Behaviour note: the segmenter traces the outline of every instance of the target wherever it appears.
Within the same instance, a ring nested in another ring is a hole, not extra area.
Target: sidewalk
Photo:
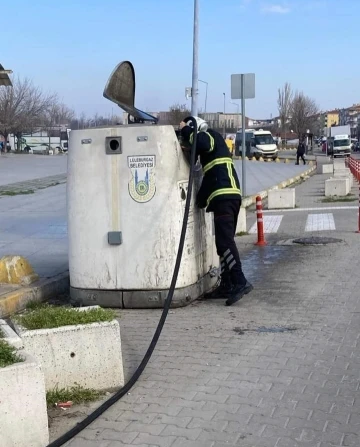
[[[314,175],[307,181],[295,187],[296,197],[296,208],[292,210],[267,210],[267,201],[263,202],[264,210],[264,230],[266,235],[271,238],[274,234],[280,235],[289,232],[294,236],[302,234],[306,236],[312,236],[314,232],[321,230],[326,231],[326,236],[333,237],[339,231],[351,232],[357,230],[358,223],[359,195],[359,187],[355,180],[350,196],[342,199],[338,202],[329,202],[324,198],[325,190],[325,181],[332,175]],[[247,226],[249,229],[249,233],[254,234],[257,232],[256,225],[255,211],[247,213]]]
[[[3,156],[0,160],[0,174],[4,178],[16,178],[18,182],[5,185],[0,182],[0,257],[7,255],[21,255],[27,258],[42,281],[53,281],[53,288],[58,280],[63,282],[68,270],[68,251],[66,205],[66,157],[58,157],[26,155],[20,156]],[[299,166],[283,164],[248,163],[248,194],[255,194],[264,189],[274,186],[283,181],[303,173],[312,166]],[[4,304],[9,291],[16,292],[23,289],[17,286],[7,287],[0,286],[0,316],[4,316]],[[10,309],[15,309],[14,304],[18,303],[21,295],[11,296],[11,304]],[[34,179],[34,173],[40,174],[42,171],[43,177]],[[241,163],[236,162],[241,174]],[[32,292],[28,289],[30,299]],[[21,308],[20,303],[17,308]]]
[[[155,352],[143,375],[128,395],[116,404],[73,440],[68,443],[68,447],[121,447],[125,446],[158,447],[298,447],[360,446],[360,401],[357,395],[360,384],[360,308],[359,299],[360,279],[359,234],[355,234],[357,214],[355,210],[334,210],[336,229],[304,232],[308,211],[285,212],[278,232],[267,235],[269,246],[261,248],[254,246],[255,235],[240,237],[238,241],[246,275],[254,284],[255,290],[236,305],[226,308],[222,300],[194,303],[186,308],[171,310]],[[130,377],[144,354],[160,316],[159,310],[137,311],[119,311],[126,378]],[[318,207],[324,176],[315,175],[295,188],[299,206],[304,208]],[[305,235],[340,238],[343,242],[318,246],[289,244],[288,239]],[[64,423],[63,430],[74,425],[84,415],[75,414]]]

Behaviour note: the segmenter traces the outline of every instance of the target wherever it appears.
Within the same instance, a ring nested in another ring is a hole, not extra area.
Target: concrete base
[[[38,363],[30,356],[23,352],[21,354],[25,361],[4,368],[0,368],[0,410],[1,414],[0,421],[0,446],[5,447],[43,447],[49,444],[48,422],[45,392],[44,375]]]
[[[268,209],[282,209],[295,208],[295,188],[287,188],[289,189],[273,190],[269,191],[268,196]]]
[[[103,307],[134,309],[163,308],[168,294],[168,290],[117,290],[81,289],[70,287],[70,294],[71,298],[76,304],[83,305],[99,305]],[[186,306],[197,299],[214,286],[217,280],[217,269],[214,270],[202,278],[196,283],[184,288],[179,289],[175,289],[171,307],[177,308]]]
[[[94,323],[85,325],[67,326],[51,329],[29,330],[16,326],[17,331],[23,340],[25,350],[35,357],[41,365],[44,372],[46,390],[50,390],[56,387],[66,388],[77,384],[87,388],[102,389],[124,386],[124,379],[119,322],[115,321],[110,322]]]
[[[322,163],[317,165],[317,173],[320,174],[333,174],[334,170],[334,168],[333,164],[328,164]]]
[[[350,190],[350,182],[349,178],[332,178],[325,181],[325,195],[326,197],[331,196],[345,196],[349,194]]]
[[[238,219],[236,230],[236,234],[243,233],[244,233],[247,231],[246,220],[246,208],[242,207],[241,206],[239,214]]]

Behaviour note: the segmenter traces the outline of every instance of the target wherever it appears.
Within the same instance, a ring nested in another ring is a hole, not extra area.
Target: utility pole
[[[240,108],[239,104],[232,102],[230,102],[230,104],[235,105],[237,108],[237,112],[236,131],[238,131],[240,127],[240,119],[239,106]]]
[[[225,117],[226,109],[226,95],[227,94],[223,93],[224,99],[224,112],[223,110],[224,118],[224,138],[226,138],[226,121]]]
[[[191,115],[196,117],[198,114],[198,54],[198,27],[199,7],[198,0],[194,0],[194,13],[193,36],[193,56],[192,79],[192,88]]]
[[[203,83],[206,84],[205,100],[205,109],[204,113],[206,113],[207,107],[207,103],[208,87],[208,82],[204,81],[199,79],[198,81]]]

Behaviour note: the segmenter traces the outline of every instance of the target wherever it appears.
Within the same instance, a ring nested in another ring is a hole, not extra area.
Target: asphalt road
[[[21,155],[15,154],[2,154],[0,157],[0,186],[30,180],[67,173],[67,156],[63,155],[49,156],[25,154]]]

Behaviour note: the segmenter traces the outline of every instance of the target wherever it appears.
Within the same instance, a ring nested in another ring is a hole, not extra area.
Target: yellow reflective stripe
[[[209,136],[210,142],[210,150],[207,152],[210,152],[214,150],[215,144],[214,138],[207,132],[205,133]]]
[[[228,173],[231,183],[232,186],[235,190],[237,187],[234,176],[233,177],[232,166],[229,162],[227,165]]]
[[[215,166],[221,164],[231,164],[232,166],[233,162],[232,159],[228,157],[224,157],[222,158],[218,158],[207,164],[203,167],[203,172],[205,173]]]
[[[208,152],[210,152],[214,150],[215,144],[214,138],[207,132],[205,133],[209,136],[210,142],[210,148]],[[194,143],[193,142],[194,137],[194,133],[193,131],[190,135],[189,140],[190,144]]]
[[[207,206],[208,206],[211,200],[216,197],[222,195],[232,194],[241,195],[241,190],[237,188],[223,188],[215,191],[208,197],[207,202]]]

